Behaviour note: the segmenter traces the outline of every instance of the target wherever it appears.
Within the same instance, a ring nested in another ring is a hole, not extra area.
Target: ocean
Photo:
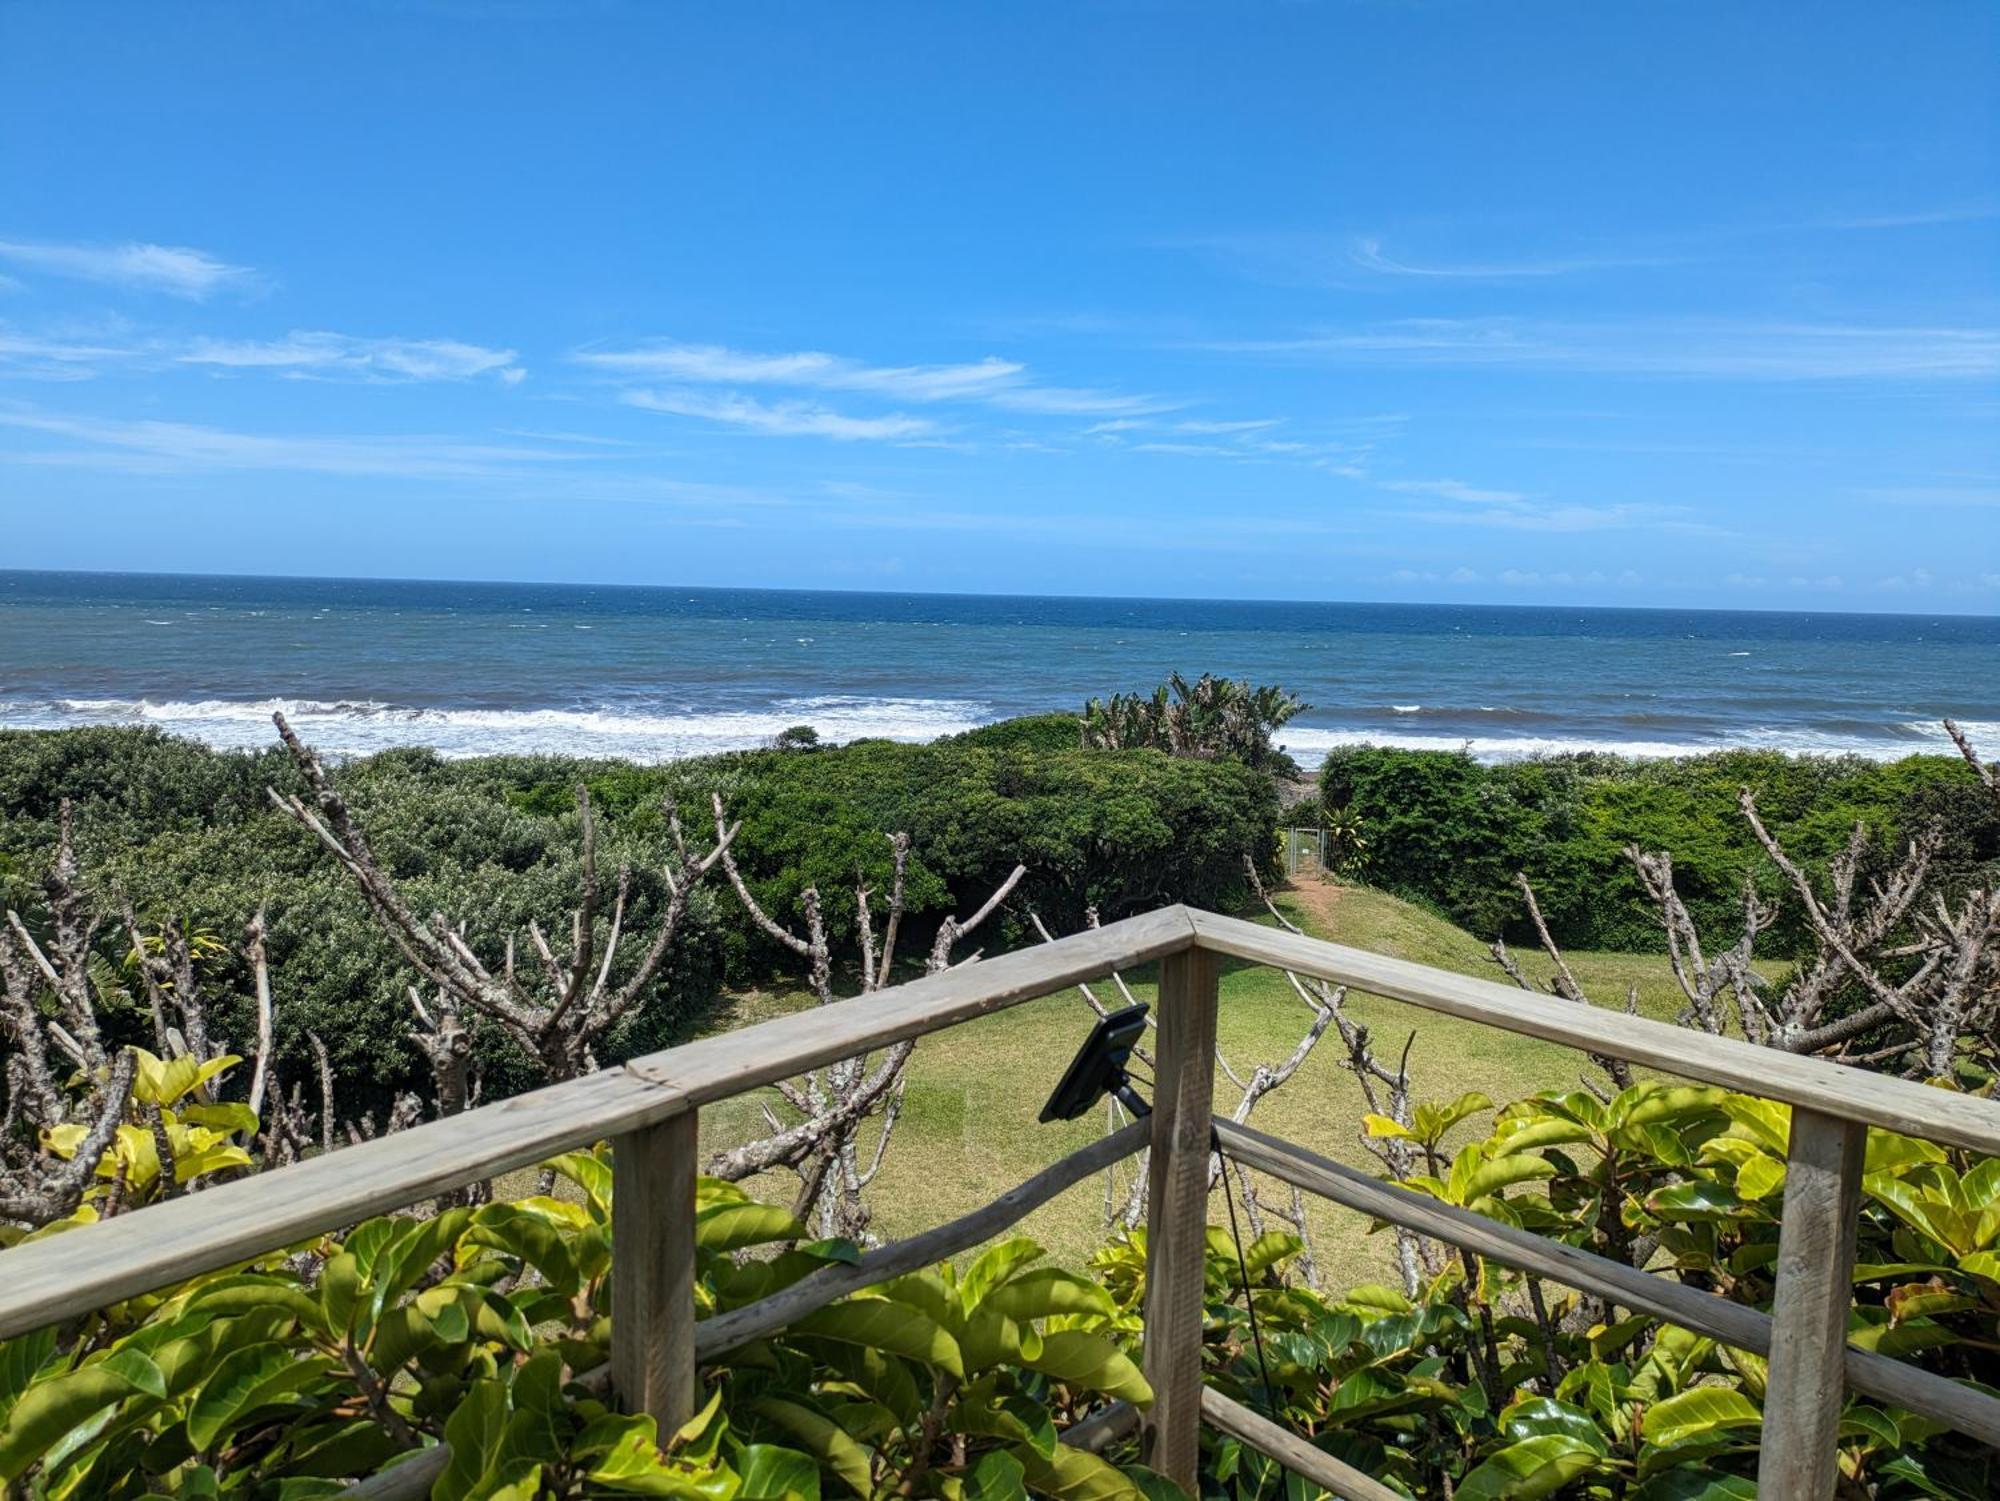
[[[656,760],[759,745],[790,724],[812,724],[824,739],[932,739],[1008,716],[1079,707],[1088,696],[1148,689],[1174,670],[1281,683],[1313,705],[1279,739],[1305,765],[1346,744],[1467,749],[1486,760],[1582,749],[1661,757],[1737,746],[1886,757],[1951,750],[1937,721],[1954,716],[1983,748],[2000,754],[2000,617],[1026,597],[313,579],[0,572],[0,728],[147,724],[226,748],[273,744],[270,712],[281,707],[310,742],[337,756],[418,743],[450,756],[549,753]]]

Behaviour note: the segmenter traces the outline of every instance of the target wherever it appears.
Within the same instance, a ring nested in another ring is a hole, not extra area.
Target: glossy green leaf
[[[1564,1434],[1545,1434],[1507,1445],[1495,1452],[1468,1473],[1455,1489],[1455,1501],[1533,1501],[1550,1496],[1599,1465],[1599,1450]]]

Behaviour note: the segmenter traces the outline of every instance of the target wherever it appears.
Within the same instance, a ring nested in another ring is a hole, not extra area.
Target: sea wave
[[[1956,753],[1940,721],[1914,721],[1867,727],[1874,733],[1847,733],[1807,727],[1759,726],[1714,737],[1665,739],[1612,736],[1589,733],[1517,735],[1462,735],[1342,728],[1287,727],[1277,739],[1304,766],[1318,766],[1332,750],[1368,745],[1413,750],[1465,751],[1480,761],[1492,762],[1562,754],[1605,753],[1647,760],[1710,754],[1723,750],[1746,749],[1817,755],[1853,755],[1884,761],[1919,753]],[[2000,721],[1960,721],[1959,726],[1978,752],[1989,758],[2000,758]]]
[[[0,699],[0,729],[44,729],[94,725],[152,726],[223,748],[262,748],[276,743],[270,715],[280,710],[308,741],[332,756],[362,755],[417,744],[452,758],[505,754],[554,754],[653,762],[764,745],[786,727],[808,723],[829,743],[876,737],[917,743],[972,729],[997,717],[993,704],[975,699],[824,694],[777,699],[763,706],[729,708],[635,705],[521,709],[402,705],[369,699],[231,699],[67,698],[36,701]],[[1922,720],[1873,722],[1843,719],[1806,726],[1768,726],[1695,732],[1685,721],[1659,724],[1640,714],[1617,726],[1540,711],[1506,711],[1484,717],[1480,733],[1417,728],[1430,717],[1399,711],[1395,729],[1364,712],[1347,725],[1289,725],[1277,738],[1304,767],[1316,767],[1332,749],[1364,745],[1467,752],[1486,762],[1586,751],[1660,759],[1740,748],[1807,754],[1853,754],[1887,761],[1919,751],[1953,753],[1940,722]],[[1982,754],[2000,759],[2000,720],[1963,722],[1961,727]]]
[[[847,695],[780,699],[762,708],[724,709],[617,707],[510,709],[400,705],[370,700],[259,699],[245,700],[62,699],[36,703],[0,701],[0,728],[58,728],[91,725],[153,726],[222,748],[257,748],[276,743],[270,716],[281,711],[305,739],[331,755],[349,756],[409,745],[427,746],[451,758],[504,754],[551,754],[621,758],[649,762],[762,746],[787,727],[810,723],[827,742],[869,738],[924,741],[973,728],[992,719],[991,705],[975,700]]]

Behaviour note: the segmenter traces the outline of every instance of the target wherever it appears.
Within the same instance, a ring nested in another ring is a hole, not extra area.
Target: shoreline
[[[551,757],[657,765],[768,747],[776,733],[795,724],[813,724],[828,747],[875,739],[924,744],[1030,716],[976,712],[989,706],[969,700],[827,695],[755,709],[663,713],[603,706],[579,709],[438,708],[304,699],[165,701],[75,698],[32,704],[0,702],[0,730],[54,733],[91,728],[153,729],[221,751],[258,750],[276,744],[270,714],[281,710],[315,747],[342,760],[419,747],[451,760],[498,756]],[[1627,738],[1579,729],[1515,735],[1337,725],[1290,725],[1278,741],[1305,771],[1316,770],[1330,753],[1351,749],[1465,752],[1484,764],[1579,755],[1600,755],[1632,760],[1677,760],[1731,752],[1773,752],[1795,757],[1853,757],[1887,764],[1910,756],[1957,755],[1939,721],[1898,722],[1895,735],[1843,737],[1808,727],[1762,727],[1704,738]],[[1983,754],[2000,755],[2000,722],[1969,720],[1960,724]],[[1416,707],[1391,706],[1396,717],[1416,717]]]

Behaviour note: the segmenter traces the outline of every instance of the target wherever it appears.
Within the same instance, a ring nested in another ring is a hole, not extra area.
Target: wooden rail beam
[[[1651,1068],[1826,1114],[1989,1154],[2000,1155],[2000,1103],[1699,1031],[1523,991],[1513,985],[1462,975],[1197,910],[1189,912],[1200,946],[1241,959],[1267,964],[1522,1035],[1619,1058]]]
[[[1147,1465],[1197,1496],[1207,1213],[1219,966],[1215,954],[1192,948],[1163,960],[1159,979],[1154,1101],[1151,1125],[1144,1332],[1144,1371],[1154,1395],[1142,1428],[1142,1451]]]
[[[610,1351],[613,1388],[626,1411],[651,1415],[663,1442],[693,1416],[695,1385],[695,1205],[698,1112],[690,1109],[652,1127],[613,1139],[613,1178]]]
[[[1758,1494],[1762,1501],[1823,1501],[1833,1495],[1837,1477],[1838,1426],[1845,1395],[1845,1361],[1867,1127],[1797,1108],[1792,1115],[1775,1286],[1770,1360],[1763,1407],[1765,1419],[1758,1466]]]
[[[1765,1355],[1772,1350],[1773,1318],[1760,1311],[1676,1281],[1554,1241],[1389,1184],[1248,1127],[1219,1119],[1215,1125],[1225,1151],[1242,1163],[1345,1206],[1570,1287],[1581,1289],[1736,1347]],[[1960,1383],[1876,1353],[1845,1344],[1842,1351],[1846,1383],[1857,1390],[1946,1423],[1995,1447],[2000,1447],[2000,1400]]]
[[[1137,1120],[1056,1162],[980,1209],[917,1235],[867,1251],[853,1265],[829,1265],[758,1301],[703,1320],[694,1327],[696,1360],[706,1362],[739,1346],[772,1333],[839,1298],[906,1273],[926,1268],[985,1242],[1061,1192],[1138,1151],[1148,1137],[1149,1123]]]
[[[1211,1426],[1231,1435],[1286,1468],[1310,1480],[1343,1501],[1408,1501],[1402,1494],[1326,1453],[1297,1435],[1212,1388],[1204,1386],[1201,1396],[1201,1414]]]

